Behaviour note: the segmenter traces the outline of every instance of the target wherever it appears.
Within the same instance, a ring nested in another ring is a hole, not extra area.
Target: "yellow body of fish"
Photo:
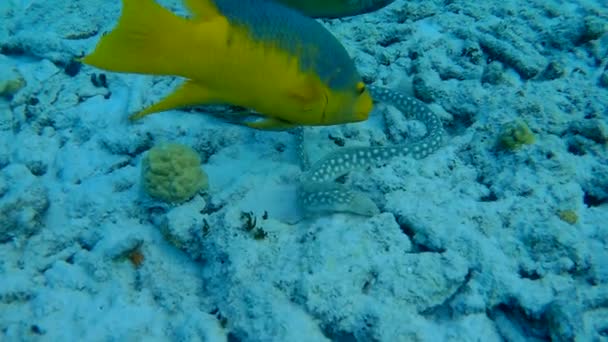
[[[122,15],[116,28],[101,39],[94,52],[82,59],[84,63],[112,71],[181,76],[187,79],[184,84],[163,100],[131,116],[135,120],[151,113],[182,107],[211,104],[228,104],[241,106],[255,111],[264,117],[264,121],[247,124],[252,127],[263,129],[282,129],[300,125],[331,125],[366,120],[372,108],[372,100],[361,79],[355,79],[347,85],[336,89],[331,86],[333,70],[321,76],[312,68],[305,68],[298,53],[287,51],[271,41],[257,38],[246,26],[236,24],[220,12],[215,2],[208,0],[186,0],[186,4],[194,15],[190,18],[179,17],[151,0],[123,0]],[[341,67],[336,67],[335,74],[339,75]],[[313,55],[319,51],[304,51]]]

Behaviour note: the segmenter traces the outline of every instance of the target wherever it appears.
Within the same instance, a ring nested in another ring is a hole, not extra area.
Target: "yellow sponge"
[[[143,187],[146,193],[152,197],[170,203],[181,203],[187,201],[200,191],[208,189],[208,179],[206,174],[200,166],[201,162],[199,155],[191,148],[182,144],[172,143],[162,143],[149,150],[142,162],[142,173]]]

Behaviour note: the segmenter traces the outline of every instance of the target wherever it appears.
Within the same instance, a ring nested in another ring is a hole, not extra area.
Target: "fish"
[[[378,10],[393,2],[395,0],[274,0],[297,10],[308,16],[319,18],[337,18],[362,14]]]
[[[138,120],[150,114],[179,108],[207,105],[231,105],[245,108],[247,113],[256,112],[262,119],[245,124],[253,129],[280,130],[303,126],[323,126],[365,121],[373,107],[372,98],[355,66],[354,62],[340,42],[317,21],[287,7],[270,0],[185,0],[184,4],[191,14],[187,17],[179,16],[151,0],[122,0],[122,12],[116,27],[100,39],[93,52],[80,60],[84,63],[107,71],[184,77],[184,83],[162,100],[130,116],[130,120]]]

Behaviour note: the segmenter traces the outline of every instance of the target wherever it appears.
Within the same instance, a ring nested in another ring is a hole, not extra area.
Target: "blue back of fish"
[[[356,15],[371,12],[379,9],[393,2],[395,0],[274,0],[299,11],[308,16],[314,17],[337,18]]]
[[[359,81],[360,77],[351,58],[337,39],[318,22],[280,4],[266,0],[213,0],[219,11],[232,23],[246,28],[256,40],[271,42],[299,59],[301,68],[305,71],[313,70],[317,75],[333,89],[343,89],[351,87]]]

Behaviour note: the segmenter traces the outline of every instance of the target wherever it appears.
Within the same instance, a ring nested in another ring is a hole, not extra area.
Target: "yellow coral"
[[[152,197],[158,199],[171,203],[182,203],[193,197],[197,192],[208,189],[208,181],[206,173],[200,168],[201,160],[197,153],[191,148],[182,144],[172,143],[164,143],[156,146],[149,150],[142,162],[142,171],[143,187],[146,193]]]
[[[520,148],[524,145],[534,143],[535,138],[532,132],[526,123],[522,119],[518,119],[514,121],[509,123],[504,126],[501,133],[498,138],[498,146],[503,149],[514,151]]]
[[[578,216],[575,210],[564,210],[558,212],[558,215],[561,220],[568,223],[572,225],[576,224],[578,221]]]

